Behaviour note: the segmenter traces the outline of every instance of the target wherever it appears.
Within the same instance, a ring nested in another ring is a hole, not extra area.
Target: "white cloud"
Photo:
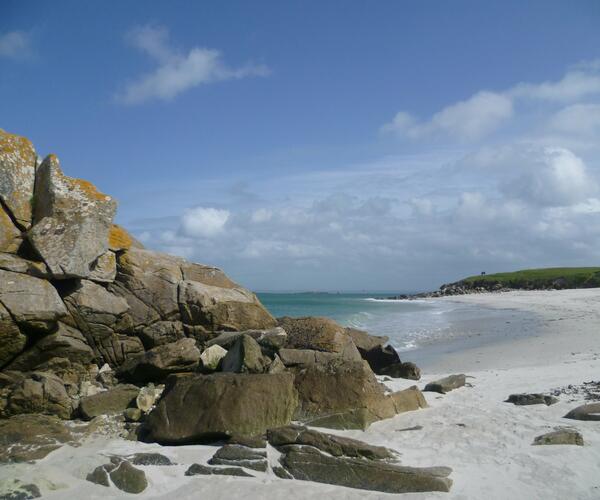
[[[444,108],[432,116],[431,120],[424,122],[419,122],[409,114],[404,112],[399,112],[391,123],[384,125],[383,130],[404,135],[412,139],[418,139],[440,133],[465,141],[476,140],[488,134],[512,116],[513,110],[511,99],[501,94],[485,91],[481,91],[464,101],[458,102]]]
[[[196,207],[187,210],[183,215],[181,219],[181,228],[184,235],[191,237],[211,238],[223,232],[224,228],[230,217],[230,212],[227,210],[211,208]]]
[[[550,127],[559,132],[578,134],[591,135],[600,132],[600,104],[575,104],[570,106],[563,108],[550,119]]]
[[[118,99],[127,104],[136,104],[153,99],[170,100],[183,92],[199,85],[254,76],[267,76],[270,72],[266,66],[249,63],[235,68],[229,66],[223,62],[221,53],[217,50],[200,47],[193,47],[187,54],[176,51],[169,44],[169,32],[163,27],[144,26],[133,30],[127,37],[134,46],[143,51],[158,62],[159,66],[155,70],[128,84],[122,92],[117,95]]]
[[[15,59],[20,59],[28,57],[31,53],[31,47],[30,38],[27,33],[20,31],[13,31],[0,35],[0,57],[3,57]]]

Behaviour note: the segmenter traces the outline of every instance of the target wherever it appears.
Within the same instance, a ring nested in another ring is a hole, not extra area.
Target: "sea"
[[[361,329],[375,335],[389,336],[389,343],[401,352],[411,351],[411,359],[439,355],[449,351],[498,341],[514,336],[516,331],[520,335],[531,334],[536,323],[534,315],[513,309],[497,309],[453,301],[449,299],[395,300],[386,298],[393,294],[355,293],[258,293],[260,300],[275,317],[290,316],[294,317],[313,316],[322,316],[330,318],[345,326]]]

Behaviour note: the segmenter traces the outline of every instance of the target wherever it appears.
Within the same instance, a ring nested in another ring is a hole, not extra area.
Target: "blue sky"
[[[40,155],[56,152],[67,175],[86,178],[120,200],[118,219],[150,247],[221,266],[237,280],[257,290],[413,290],[430,288],[470,273],[549,265],[595,265],[600,261],[600,192],[600,3],[593,1],[493,2],[321,2],[103,2],[3,0],[0,9],[0,127],[32,138]]]

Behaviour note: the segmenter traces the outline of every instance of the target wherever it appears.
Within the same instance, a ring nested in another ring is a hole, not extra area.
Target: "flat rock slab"
[[[534,440],[533,445],[571,445],[584,446],[583,436],[578,431],[571,429],[558,429],[558,430],[538,436]]]
[[[466,374],[456,374],[435,381],[427,384],[424,389],[424,391],[432,392],[436,392],[444,394],[453,390],[464,386],[466,382]]]
[[[542,394],[534,393],[532,394],[513,394],[509,396],[506,402],[515,404],[516,405],[531,405],[544,404],[549,406],[558,402],[558,399],[552,396]]]
[[[148,484],[145,474],[142,470],[136,468],[127,461],[122,461],[114,470],[110,472],[110,478],[117,488],[128,493],[133,493],[135,494],[143,492],[146,488]]]
[[[238,445],[225,445],[217,451],[209,461],[209,465],[222,465],[243,467],[263,472],[266,472],[268,466],[266,450],[262,451]]]
[[[564,418],[579,420],[592,421],[600,421],[600,403],[592,403],[590,404],[582,405],[572,410],[565,415]]]
[[[366,490],[390,493],[424,492],[435,491],[449,492],[453,481],[448,477],[452,470],[447,467],[415,468],[395,465],[379,461],[373,461],[351,458],[342,458],[329,456],[312,447],[295,445],[282,448],[283,454],[280,460],[281,464],[293,478],[297,479]]]
[[[221,468],[217,467],[210,467],[198,464],[192,464],[185,473],[186,476],[203,475],[223,475],[228,476],[251,477],[255,477],[238,467],[225,467]]]
[[[138,387],[131,385],[119,385],[112,389],[90,396],[82,398],[80,402],[80,412],[83,418],[89,420],[97,416],[121,413],[127,408],[134,403],[139,391]]]

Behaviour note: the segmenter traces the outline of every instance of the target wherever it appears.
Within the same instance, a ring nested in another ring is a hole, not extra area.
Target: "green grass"
[[[473,276],[463,279],[459,283],[469,284],[475,287],[497,284],[510,288],[539,288],[552,287],[556,280],[564,280],[560,287],[563,288],[579,288],[600,287],[600,267],[583,267],[579,268],[552,268],[530,269],[512,272]]]

